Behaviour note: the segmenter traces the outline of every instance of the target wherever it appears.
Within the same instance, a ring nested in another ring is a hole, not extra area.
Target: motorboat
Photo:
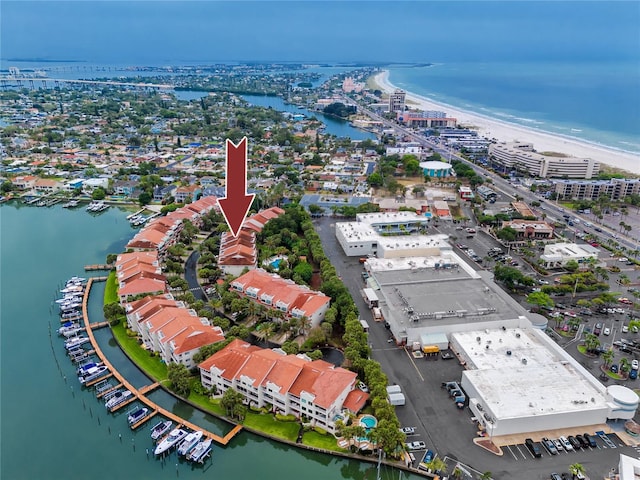
[[[168,432],[172,428],[173,423],[170,419],[166,421],[162,421],[155,425],[151,429],[151,438],[155,441],[159,439]]]
[[[199,442],[203,435],[203,431],[196,431],[188,434],[178,447],[178,455],[184,456],[188,454],[196,445]]]
[[[160,455],[164,453],[169,450],[182,440],[188,435],[187,431],[177,428],[171,431],[168,436],[163,439],[156,447],[154,451],[154,455]]]
[[[69,332],[76,331],[81,328],[79,324],[71,321],[66,321],[68,322],[63,323],[57,331],[58,335],[63,335],[68,337],[67,333]]]
[[[65,348],[68,350],[72,350],[84,344],[89,342],[90,340],[87,336],[81,335],[79,336],[71,337],[71,338],[65,341]]]
[[[95,368],[104,365],[104,363],[102,362],[89,362],[79,366],[77,369],[77,374],[79,375],[83,375],[83,376],[93,368]]]
[[[79,376],[78,378],[81,384],[84,385],[87,383],[97,379],[109,373],[108,367],[104,365],[96,367],[91,369],[84,375]]]
[[[133,393],[128,390],[118,390],[111,395],[105,402],[105,408],[111,411],[116,407],[127,400],[132,397]]]
[[[149,409],[145,407],[141,407],[130,413],[127,418],[130,426],[134,425],[141,420],[146,417],[149,411]]]
[[[201,462],[207,455],[211,450],[212,440],[211,438],[207,438],[200,441],[189,453],[186,458],[191,461],[196,462]]]

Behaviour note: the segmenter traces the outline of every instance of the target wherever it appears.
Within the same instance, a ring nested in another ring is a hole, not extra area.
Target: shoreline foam
[[[610,147],[589,142],[572,137],[511,123],[473,112],[464,110],[405,90],[407,101],[413,103],[412,107],[416,107],[422,110],[438,110],[445,111],[448,116],[455,117],[460,125],[472,126],[480,135],[496,139],[501,142],[519,141],[532,143],[537,152],[551,151],[565,154],[580,158],[592,158],[607,166],[628,171],[634,174],[640,174],[640,156]],[[392,93],[397,87],[389,81],[389,70],[384,70],[374,76],[373,81],[385,93]]]

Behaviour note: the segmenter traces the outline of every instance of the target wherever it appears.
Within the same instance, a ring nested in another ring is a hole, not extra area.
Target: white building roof
[[[597,388],[597,381],[583,370],[576,361],[559,348],[552,348],[544,332],[534,329],[507,328],[453,333],[452,337],[462,349],[470,369],[463,373],[481,395],[481,401],[499,418],[531,417],[550,414],[602,409],[607,406],[604,388]]]

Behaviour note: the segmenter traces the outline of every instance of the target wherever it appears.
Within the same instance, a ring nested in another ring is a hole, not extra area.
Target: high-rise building
[[[405,104],[406,92],[397,88],[389,97],[389,112],[393,113],[404,110]]]

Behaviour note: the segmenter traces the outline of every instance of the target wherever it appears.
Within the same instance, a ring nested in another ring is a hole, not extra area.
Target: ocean
[[[546,62],[440,63],[425,67],[390,67],[389,81],[399,87],[438,102],[500,120],[560,135],[568,136],[620,150],[640,153],[640,71],[635,61],[613,61],[609,62]]]
[[[0,206],[0,422],[0,478],[15,480],[48,480],[90,478],[98,480],[127,479],[193,479],[214,476],[218,478],[260,478],[266,480],[278,480],[375,479],[376,465],[293,448],[246,432],[241,433],[225,448],[214,446],[212,460],[197,468],[172,454],[163,461],[154,458],[149,433],[150,424],[132,432],[127,425],[128,406],[115,414],[108,414],[91,389],[81,389],[71,362],[64,352],[63,340],[54,333],[60,324],[54,299],[63,281],[74,275],[85,276],[83,265],[103,263],[107,254],[122,252],[126,243],[135,234],[125,217],[127,212],[114,207],[95,217],[83,210],[66,210],[59,205],[49,208],[28,207],[10,201]],[[176,400],[161,389],[149,394],[156,403],[217,433],[225,433],[230,428],[227,424]],[[108,329],[96,330],[96,337],[109,360],[138,388],[152,382],[121,353]],[[93,322],[102,321],[103,283],[97,283],[90,297],[89,314]],[[384,480],[420,478],[383,466],[380,472]]]

